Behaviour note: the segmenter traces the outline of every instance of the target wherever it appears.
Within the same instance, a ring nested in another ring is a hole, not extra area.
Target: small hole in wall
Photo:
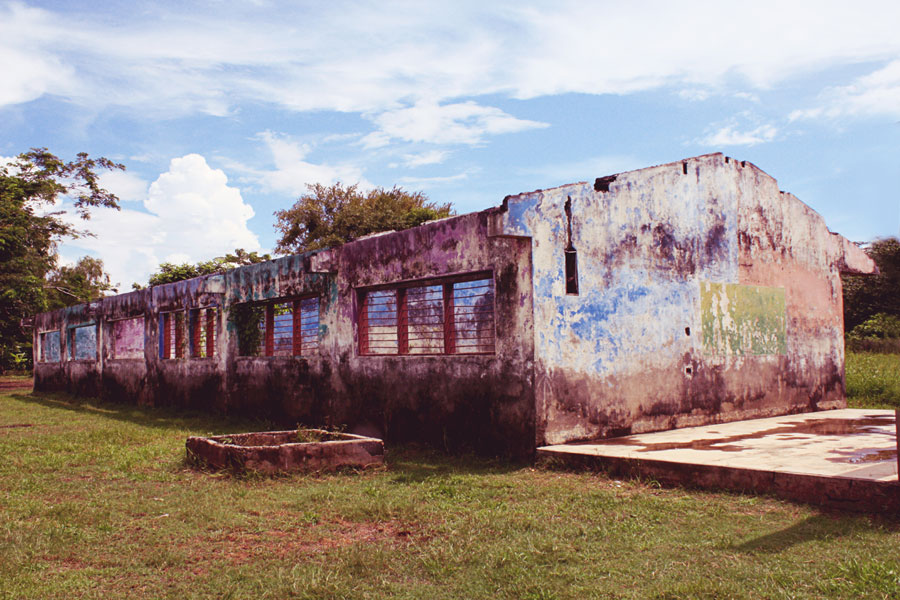
[[[725,163],[728,164],[730,160],[730,159],[727,155],[725,158]]]
[[[746,161],[741,161],[741,167],[746,167]]]
[[[691,332],[690,327],[685,327],[684,331],[686,336],[690,336],[691,334]]]
[[[688,167],[686,162],[683,162],[682,164],[683,170],[683,174],[687,174],[688,172]]]
[[[692,373],[692,367],[688,366],[689,367],[685,367],[685,372],[687,375],[691,375]]]

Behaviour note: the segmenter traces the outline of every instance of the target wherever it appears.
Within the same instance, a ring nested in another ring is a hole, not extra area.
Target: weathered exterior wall
[[[841,237],[828,232],[820,216],[790,195],[779,192],[776,181],[752,165],[714,154],[606,178],[507,198],[492,230],[497,235],[531,237],[534,269],[535,372],[537,404],[537,444],[554,443],[840,406],[843,402],[843,346],[839,268],[873,269],[873,265]],[[564,251],[569,242],[565,204],[570,201],[571,242],[578,254],[579,294],[566,294]]]
[[[296,255],[239,268],[222,275],[194,279],[107,298],[91,305],[37,316],[34,339],[43,331],[63,329],[82,322],[99,323],[97,361],[37,362],[35,389],[58,389],[115,400],[234,412],[270,418],[288,424],[327,424],[387,436],[388,440],[415,439],[449,448],[470,447],[484,451],[528,455],[534,449],[534,405],[532,377],[531,281],[529,243],[519,240],[486,237],[489,211],[439,221],[411,230],[364,239],[325,252]],[[495,351],[487,355],[448,354],[428,356],[361,356],[357,341],[358,289],[370,286],[392,284],[478,272],[487,273],[495,283]],[[319,298],[318,349],[310,356],[239,356],[237,331],[229,315],[237,304],[308,296]],[[211,306],[221,309],[216,323],[215,356],[208,358],[160,358],[161,313]],[[144,356],[123,358],[115,356],[115,321],[143,316]]]
[[[413,229],[368,237],[325,251],[285,257],[216,275],[161,286],[38,316],[35,328],[36,350],[42,333],[60,330],[60,362],[36,362],[36,389],[59,389],[118,400],[253,414],[292,424],[347,426],[350,431],[387,436],[387,440],[423,440],[451,449],[466,447],[526,455],[537,445],[843,406],[843,349],[840,271],[872,272],[874,265],[855,245],[827,230],[821,218],[756,167],[714,154],[577,184],[508,197],[499,208],[429,223]],[[371,354],[361,350],[359,328],[364,294],[386,289],[443,287],[445,312],[455,283],[467,278],[492,280],[491,349],[461,355],[448,350],[448,313],[444,312],[444,354]],[[241,305],[318,297],[317,344],[295,356],[240,356],[235,317]],[[214,352],[210,358],[169,358],[172,339],[161,334],[172,313],[216,306]],[[97,360],[72,360],[67,330],[86,323],[97,324]],[[139,323],[120,320],[143,318],[143,356],[136,350]],[[577,256],[577,277],[567,272],[566,249]]]

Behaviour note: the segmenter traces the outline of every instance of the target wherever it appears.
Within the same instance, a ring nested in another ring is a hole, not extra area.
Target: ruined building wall
[[[524,455],[533,450],[534,420],[530,245],[520,240],[486,237],[489,211],[439,221],[406,231],[379,235],[322,252],[289,256],[215,275],[155,287],[37,316],[35,331],[35,387],[39,390],[61,390],[113,400],[156,405],[171,405],[262,416],[286,423],[330,424],[385,435],[391,440],[416,439],[453,449],[465,447]],[[369,290],[415,292],[425,289],[457,291],[457,302],[464,306],[467,287],[481,282],[490,293],[478,293],[479,304],[432,316],[465,320],[465,309],[485,316],[477,324],[483,345],[467,346],[465,323],[446,330],[455,337],[456,351],[446,352],[442,340],[429,340],[428,354],[416,355],[397,346],[393,354],[375,355],[360,352],[360,305]],[[264,317],[262,327],[270,329],[253,348],[241,348],[235,316],[250,306]]]
[[[537,410],[537,443],[555,443],[838,406],[843,402],[843,348],[839,268],[871,269],[871,264],[854,245],[827,231],[820,216],[791,196],[779,192],[775,180],[752,166],[715,154],[602,179],[508,198],[495,230],[503,235],[532,238],[535,299],[535,378]],[[577,293],[567,293],[565,251],[570,244],[577,254]]]

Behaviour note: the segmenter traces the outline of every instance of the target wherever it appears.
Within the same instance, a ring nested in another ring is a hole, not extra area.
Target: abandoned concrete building
[[[531,455],[535,446],[845,406],[841,272],[871,273],[875,265],[856,245],[828,230],[822,218],[755,166],[717,153],[575,184],[506,197],[498,207],[433,222],[408,230],[374,235],[327,250],[289,256],[213,275],[122,294],[38,316],[35,321],[35,387],[150,405],[172,405],[263,416],[292,424],[329,425],[382,433],[388,441],[417,439],[448,447]]]

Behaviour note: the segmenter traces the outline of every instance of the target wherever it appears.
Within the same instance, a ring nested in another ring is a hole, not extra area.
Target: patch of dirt
[[[205,571],[201,565],[223,560],[231,564],[241,564],[262,558],[278,558],[311,556],[362,543],[369,544],[377,543],[403,545],[428,539],[432,536],[415,531],[415,527],[394,521],[378,522],[359,522],[337,521],[289,530],[248,531],[239,529],[221,533],[211,538],[196,538],[191,541],[189,562],[197,563],[196,571]]]
[[[0,378],[0,391],[10,390],[29,389],[33,389],[33,379],[8,379]]]

